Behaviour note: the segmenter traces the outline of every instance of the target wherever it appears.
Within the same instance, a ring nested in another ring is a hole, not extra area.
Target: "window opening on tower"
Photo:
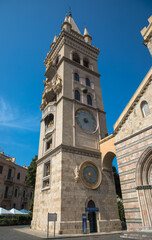
[[[78,54],[74,52],[72,56],[73,61],[74,61],[80,64],[80,58]]]

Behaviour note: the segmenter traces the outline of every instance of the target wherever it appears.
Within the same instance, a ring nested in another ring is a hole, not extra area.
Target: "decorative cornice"
[[[59,34],[59,35],[55,43],[52,48],[49,52],[45,60],[44,61],[45,65],[47,61],[52,56],[58,47],[58,46],[63,38],[64,38],[64,41],[62,41],[62,46],[63,44],[63,43],[70,44],[70,42],[67,42],[67,40],[68,39],[71,39],[72,41],[77,43],[78,44],[79,44],[86,49],[88,49],[88,51],[92,52],[96,55],[98,55],[100,51],[99,49],[94,46],[87,43],[78,36],[78,34],[74,34],[74,33],[72,30],[70,33],[64,30]],[[93,56],[95,55],[89,53],[84,50],[82,50],[83,54],[85,51],[85,54],[93,58],[97,59],[97,57]],[[80,50],[80,47],[78,47],[78,50]],[[66,40],[66,36],[67,38]]]
[[[46,154],[41,158],[37,160],[37,163],[38,165],[46,159],[46,158],[51,157],[59,153],[60,152],[68,152],[80,155],[92,157],[97,158],[101,158],[101,153],[97,150],[93,150],[81,148],[71,146],[67,146],[67,145],[62,144],[60,145],[51,151]]]

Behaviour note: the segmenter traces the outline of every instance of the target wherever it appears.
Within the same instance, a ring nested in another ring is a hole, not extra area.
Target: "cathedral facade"
[[[152,230],[152,66],[133,96],[120,116],[114,126],[114,132],[109,136],[100,141],[100,148],[102,155],[102,163],[103,167],[108,169],[115,156],[117,156],[121,187],[126,219],[127,227],[128,230]],[[148,47],[150,53],[152,56],[152,16],[148,19],[149,25],[142,30],[141,33],[144,39],[143,44]]]
[[[115,187],[113,176],[112,169],[103,169],[99,145],[99,141],[107,135],[107,131],[105,114],[102,97],[97,62],[99,50],[91,44],[92,38],[85,27],[83,36],[80,32],[70,13],[69,16],[66,16],[61,28],[62,30],[58,37],[55,35],[51,48],[45,60],[46,70],[45,74],[46,78],[44,82],[44,91],[42,97],[42,103],[40,108],[42,111],[42,115],[36,178],[34,205],[32,225],[32,229],[40,229],[46,232],[47,226],[47,217],[48,213],[57,213],[57,220],[56,227],[58,233],[82,233],[82,214],[86,214],[88,226],[88,232],[97,232],[117,230],[121,229],[117,206]],[[53,231],[51,224],[50,231]]]

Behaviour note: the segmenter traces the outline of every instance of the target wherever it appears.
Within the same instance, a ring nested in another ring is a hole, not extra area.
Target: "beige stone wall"
[[[48,213],[54,213],[56,212],[58,217],[58,221],[60,221],[61,215],[61,178],[62,174],[61,170],[62,166],[62,160],[61,162],[62,157],[62,153],[61,152],[51,157],[46,158],[44,162],[40,163],[37,167],[36,182],[35,188],[34,205],[33,213],[32,226],[33,229],[39,229],[45,231],[47,230],[47,217]],[[43,188],[43,179],[44,163],[50,161],[51,170],[50,171],[50,184],[49,188]],[[57,231],[59,231],[60,227],[58,223],[57,224]],[[54,228],[53,227],[50,223],[50,228]]]
[[[141,109],[141,104],[143,101],[147,101],[149,105],[150,112],[152,113],[152,82],[151,80],[150,84],[143,94],[138,102],[135,106],[131,113],[129,115],[124,124],[123,124],[116,137],[116,140],[119,141],[122,139],[127,137],[149,126],[151,126],[152,120],[152,114],[148,115],[147,117],[143,117],[143,115]]]

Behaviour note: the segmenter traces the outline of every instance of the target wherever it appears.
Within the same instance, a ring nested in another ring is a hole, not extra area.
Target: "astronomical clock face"
[[[91,133],[95,132],[96,128],[97,128],[97,124],[96,120],[93,115],[93,114],[88,111],[89,110],[82,109],[80,109],[76,111],[75,115],[76,121],[79,126],[83,131],[87,133]]]
[[[81,179],[83,183],[86,187],[94,189],[98,188],[101,182],[101,173],[100,171],[95,164],[94,164],[91,162],[87,161],[83,163],[80,168]]]

